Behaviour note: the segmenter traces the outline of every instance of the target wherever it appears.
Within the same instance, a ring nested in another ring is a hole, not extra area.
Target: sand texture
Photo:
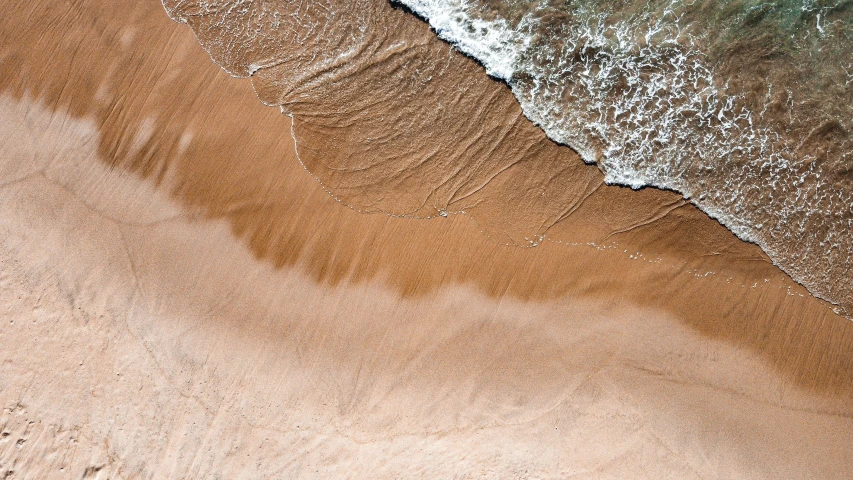
[[[420,106],[444,97],[443,134],[426,144],[415,125],[405,124],[396,103],[365,100],[349,77],[288,101],[290,117],[264,104],[258,80],[233,79],[212,61],[189,28],[171,20],[158,0],[14,1],[0,18],[0,403],[0,475],[16,479],[113,478],[791,478],[844,479],[853,477],[853,324],[780,271],[757,246],[743,242],[674,193],[605,186],[600,172],[567,148],[554,145],[524,117],[510,92],[414,21],[411,28],[423,50],[450,58],[456,77],[469,79],[464,94],[450,96],[452,77],[437,82]],[[371,150],[364,139],[393,127],[394,141]],[[339,112],[324,94],[351,99]]]

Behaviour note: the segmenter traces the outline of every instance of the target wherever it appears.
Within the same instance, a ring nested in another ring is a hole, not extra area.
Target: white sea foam
[[[505,19],[485,20],[469,15],[468,10],[473,7],[464,0],[409,0],[400,2],[422,17],[426,18],[441,38],[454,44],[459,50],[476,59],[485,67],[489,75],[504,80],[510,80],[518,62],[518,54],[528,47],[527,39],[509,26]]]
[[[527,117],[543,129],[550,138],[575,148],[586,162],[599,164],[607,182],[637,188],[648,186],[677,190],[744,240],[758,243],[792,276],[826,299],[827,272],[813,272],[813,265],[825,263],[846,268],[851,264],[850,239],[841,237],[853,230],[849,210],[853,200],[848,190],[834,189],[820,180],[821,170],[808,158],[798,157],[788,139],[762,124],[762,112],[749,111],[737,92],[730,92],[681,24],[673,7],[617,19],[596,5],[597,12],[579,5],[565,17],[566,22],[549,25],[546,36],[539,30],[542,11],[529,11],[512,24],[504,18],[480,19],[484,12],[466,0],[398,0],[430,22],[438,35],[483,64],[488,74],[509,82]],[[800,245],[799,252],[788,251],[791,244]],[[824,238],[814,239],[815,232],[823,232]],[[768,84],[767,102],[774,88]]]

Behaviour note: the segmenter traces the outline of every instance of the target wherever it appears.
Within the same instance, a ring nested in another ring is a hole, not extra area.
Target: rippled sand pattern
[[[292,86],[310,93],[284,104],[292,118],[259,103],[248,80],[234,80],[211,62],[189,28],[170,21],[157,1],[89,0],[71,2],[17,1],[0,19],[0,418],[0,477],[29,479],[104,478],[850,478],[853,437],[853,325],[780,271],[758,247],[737,238],[675,193],[605,186],[600,173],[524,119],[509,90],[483,78],[483,70],[436,39],[422,22],[381,4],[411,48],[439,52],[449,69],[429,82],[445,109],[438,128],[403,121],[396,94],[377,92],[376,101],[333,67]],[[434,217],[428,220],[361,213],[341,205],[298,163],[300,158],[338,198],[358,208]],[[409,149],[396,158],[378,141],[375,151],[364,145],[363,125]],[[412,165],[412,174],[389,171],[381,177],[342,170],[356,161],[369,168]],[[535,248],[502,245],[535,243],[540,228],[548,237]],[[567,191],[543,190],[543,164],[551,183]],[[339,93],[318,85],[337,77]],[[419,156],[424,145],[440,150],[430,158]],[[467,171],[471,158],[480,158],[481,171]],[[335,108],[354,114],[350,123]]]
[[[532,1],[402,0],[429,21],[442,37],[484,63],[489,73],[508,82],[527,115],[555,140],[574,147],[588,163],[597,162],[609,184],[659,187],[678,191],[743,239],[760,244],[775,262],[815,294],[849,309],[853,303],[853,284],[849,281],[853,259],[853,135],[853,2],[848,0],[757,2],[737,1],[565,2]]]

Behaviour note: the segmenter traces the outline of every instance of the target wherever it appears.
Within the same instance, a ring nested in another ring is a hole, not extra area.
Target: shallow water
[[[678,1],[626,2],[550,2],[532,1],[401,0],[430,23],[440,35],[483,63],[490,74],[508,82],[528,117],[543,128],[552,139],[573,146],[586,161],[598,163],[608,182],[634,187],[654,186],[678,191],[745,240],[759,243],[774,261],[817,294],[849,307],[853,195],[851,122],[853,118],[853,7],[853,2],[682,2]]]
[[[484,132],[511,132],[500,141],[482,134],[441,166],[463,172],[471,159],[499,157],[519,138],[536,148],[473,195],[482,200],[471,215],[420,221],[354,213],[333,201],[304,173],[292,154],[291,119],[253,99],[248,81],[230,79],[204,55],[189,30],[168,20],[159,4],[129,0],[86,0],[72,4],[36,0],[0,18],[0,130],[4,187],[0,200],[0,251],[4,336],[1,402],[5,407],[0,474],[42,478],[109,476],[268,478],[314,476],[449,477],[462,474],[546,478],[588,474],[618,478],[850,478],[853,323],[837,316],[770,264],[757,246],[744,243],[672,192],[601,185],[602,174],[524,119],[510,91],[454,53],[445,75],[430,80],[469,89],[504,109],[448,110],[446,115],[468,113],[464,121],[442,123]],[[325,168],[364,138],[364,124],[380,125],[394,101],[373,107],[366,103],[339,107],[370,109],[361,123],[306,115],[309,108],[290,103],[302,159],[337,192],[351,174]],[[503,248],[479,234],[476,224],[514,234],[537,225],[518,223],[567,200],[534,203],[534,185],[549,185],[545,193],[582,191],[585,177],[592,192],[546,232],[549,240],[535,248]],[[416,154],[439,129],[418,132],[391,123],[384,133],[404,132]],[[441,43],[424,24],[409,16],[408,43]],[[435,196],[450,212],[467,203]],[[389,188],[383,208],[406,198]],[[364,148],[361,162],[384,160]],[[366,199],[351,187],[346,201]]]
[[[650,2],[639,8],[632,2],[482,2],[408,0],[401,2],[429,21],[440,36],[483,64],[490,75],[508,82],[524,113],[552,139],[572,147],[587,162],[596,162],[607,182],[633,187],[652,186],[678,191],[745,240],[759,243],[776,263],[815,294],[851,310],[853,289],[848,279],[853,249],[853,180],[848,166],[853,148],[850,136],[853,62],[850,3],[782,3]],[[498,85],[448,46],[429,41],[430,33],[408,13],[381,1],[325,2],[211,2],[164,0],[172,19],[188,23],[212,58],[233,76],[251,76],[260,99],[294,117],[294,133],[303,163],[338,198],[357,209],[418,217],[473,213],[487,232],[513,243],[538,245],[549,229],[601,185],[596,173],[582,167],[571,152],[534,135]]]

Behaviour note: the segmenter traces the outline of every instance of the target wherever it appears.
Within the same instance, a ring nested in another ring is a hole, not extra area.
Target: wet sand
[[[82,2],[68,6],[42,2],[17,3],[0,22],[0,135],[3,358],[0,398],[4,408],[0,468],[20,478],[286,478],[300,477],[647,478],[849,478],[853,472],[853,326],[774,267],[757,247],[741,242],[712,220],[667,192],[601,187],[597,170],[579,164],[569,180],[590,179],[577,208],[548,228],[545,242],[533,249],[505,245],[514,230],[491,211],[423,220],[359,213],[334,200],[297,160],[290,118],[260,104],[247,80],[232,79],[211,62],[187,27],[171,22],[158,2]],[[322,134],[331,150],[338,144],[330,131],[305,137],[320,160]],[[571,160],[574,153],[554,145],[541,153]],[[537,146],[536,129],[517,122]]]

